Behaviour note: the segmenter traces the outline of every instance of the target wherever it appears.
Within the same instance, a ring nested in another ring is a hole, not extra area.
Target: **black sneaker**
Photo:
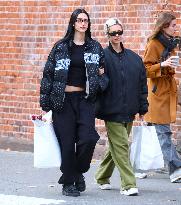
[[[78,191],[82,192],[85,191],[86,187],[84,176],[81,174],[78,178],[78,179],[75,183],[75,185]]]
[[[63,185],[62,192],[63,195],[67,196],[71,196],[75,197],[80,196],[80,193],[75,186],[76,185],[70,184],[72,185]]]

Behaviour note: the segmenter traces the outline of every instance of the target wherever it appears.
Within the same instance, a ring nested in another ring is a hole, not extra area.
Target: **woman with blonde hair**
[[[105,69],[109,79],[109,86],[102,94],[100,98],[100,108],[97,113],[97,118],[105,121],[108,137],[109,147],[96,173],[96,180],[102,190],[106,190],[111,189],[110,179],[116,166],[120,175],[120,186],[121,188],[120,193],[127,196],[134,196],[138,195],[138,189],[136,183],[136,179],[129,158],[129,146],[128,139],[136,113],[139,114],[141,120],[148,109],[147,94],[147,81],[145,68],[140,56],[139,56],[131,50],[124,47],[123,42],[123,27],[120,21],[115,18],[110,18],[105,23],[105,32],[109,41],[109,45],[104,49],[105,59]]]
[[[177,28],[175,15],[169,12],[164,12],[159,15],[155,25],[155,28],[152,34],[148,39],[144,55],[144,63],[146,68],[148,81],[148,95],[149,107],[148,112],[145,116],[145,120],[150,124],[154,124],[157,132],[158,137],[161,147],[163,153],[164,159],[168,164],[170,178],[171,182],[178,182],[181,178],[181,160],[178,156],[175,148],[171,140],[172,133],[170,127],[170,123],[174,123],[176,120],[177,94],[177,88],[176,81],[174,76],[177,65],[174,57],[176,54],[175,49],[177,46],[179,38],[175,38],[175,35]]]

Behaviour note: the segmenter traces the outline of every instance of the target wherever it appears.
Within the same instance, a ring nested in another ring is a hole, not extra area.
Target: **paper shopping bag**
[[[45,122],[41,120],[35,119],[37,120],[33,120],[34,126],[34,167],[41,168],[60,167],[61,161],[61,156],[60,147],[58,142],[54,131],[52,122]]]
[[[133,138],[130,150],[130,160],[133,167],[137,169],[146,170],[162,168],[164,167],[164,163],[163,156],[160,145],[157,135],[156,130],[154,126],[133,126],[132,133],[132,138]]]

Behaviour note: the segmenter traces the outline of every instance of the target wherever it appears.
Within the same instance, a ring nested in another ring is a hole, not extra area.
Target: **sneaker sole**
[[[67,196],[77,197],[81,195],[79,194],[73,194],[67,193],[63,191],[62,194],[62,195]]]
[[[113,188],[102,188],[100,187],[101,190],[111,190]]]
[[[141,176],[136,176],[136,175],[134,176],[138,179],[143,179],[147,178],[147,175]]]
[[[132,188],[130,189],[126,191],[127,190],[123,191],[120,191],[121,194],[127,196],[137,196],[139,193],[137,189],[138,188]]]
[[[138,196],[138,193],[128,194],[121,193],[122,195],[129,196]]]
[[[111,190],[112,188],[112,186],[111,185],[104,187],[101,186],[103,185],[99,185],[99,188],[102,190]]]
[[[136,193],[128,195],[129,196],[138,196],[138,193]]]
[[[180,183],[181,179],[181,177],[177,177],[177,178],[171,180],[171,183]]]

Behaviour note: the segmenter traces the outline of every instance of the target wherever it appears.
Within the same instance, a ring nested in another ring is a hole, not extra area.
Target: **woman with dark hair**
[[[161,147],[165,161],[168,163],[169,173],[171,182],[178,182],[181,178],[181,160],[178,156],[175,148],[171,140],[172,133],[170,127],[170,123],[174,123],[176,120],[177,94],[177,88],[176,81],[174,77],[176,65],[174,57],[176,55],[175,50],[177,46],[178,42],[178,38],[175,38],[176,28],[176,17],[172,13],[168,12],[163,12],[158,18],[152,35],[148,38],[148,42],[145,50],[144,57],[144,63],[147,71],[148,85],[148,95],[149,107],[148,112],[145,116],[145,120],[150,124],[154,124],[157,132],[158,137]]]
[[[99,136],[95,129],[95,100],[98,93],[105,90],[108,84],[108,80],[104,71],[104,59],[103,50],[100,44],[91,38],[90,25],[90,19],[88,13],[83,9],[76,9],[71,16],[66,34],[63,39],[56,43],[50,53],[44,69],[43,76],[41,83],[40,94],[40,105],[44,111],[52,110],[52,116],[54,129],[61,148],[62,161],[61,166],[62,175],[59,180],[59,183],[63,185],[62,194],[68,196],[79,196],[81,191],[85,191],[86,187],[84,178],[82,174],[88,171],[95,146]]]

